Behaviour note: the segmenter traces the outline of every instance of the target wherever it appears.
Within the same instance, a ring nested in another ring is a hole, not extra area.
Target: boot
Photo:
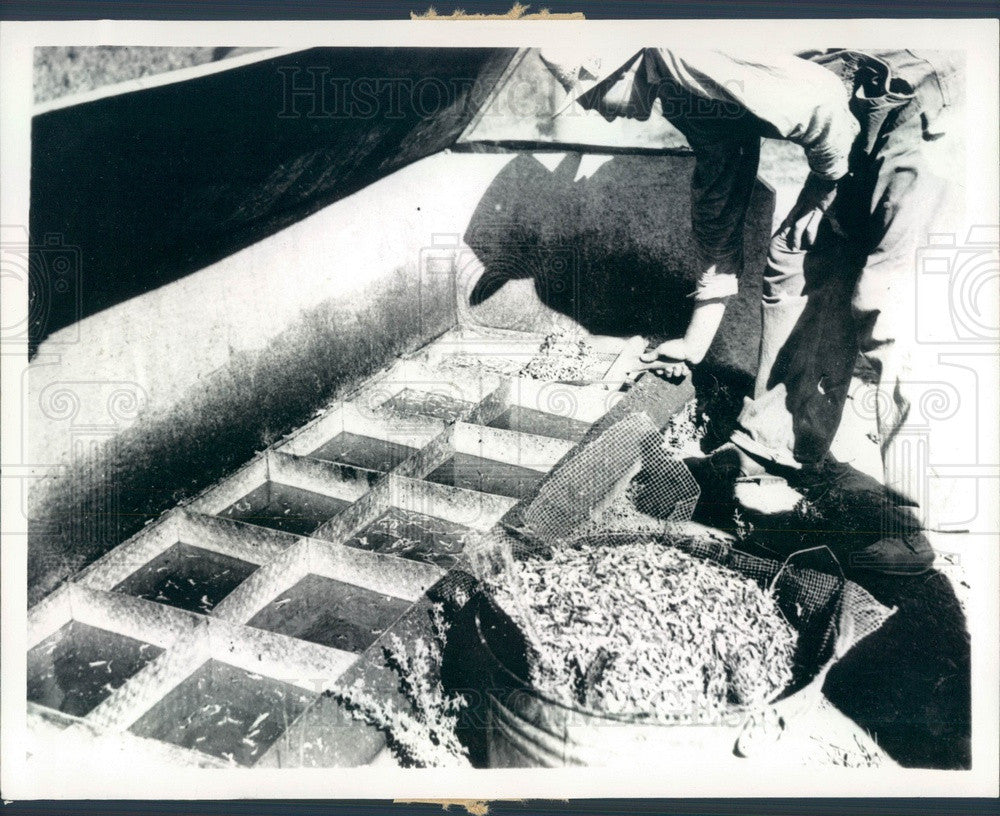
[[[870,476],[848,465],[828,458],[818,465],[804,468],[796,474],[795,485],[805,496],[818,519],[818,523],[831,540],[830,547],[846,570],[856,570],[898,576],[922,574],[932,567],[935,555],[913,509],[894,502],[883,485]]]

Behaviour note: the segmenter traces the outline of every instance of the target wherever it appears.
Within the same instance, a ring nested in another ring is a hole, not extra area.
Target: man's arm
[[[794,55],[770,54],[737,54],[712,51],[690,51],[667,49],[647,49],[647,65],[650,71],[667,77],[692,94],[736,105],[749,111],[779,138],[798,144],[803,148],[810,168],[810,175],[795,205],[779,230],[788,230],[789,247],[806,248],[812,244],[819,222],[835,196],[837,181],[847,173],[850,152],[860,127],[851,110],[848,90],[838,76],[820,65]]]
[[[850,150],[860,127],[850,111],[847,89],[832,72],[798,57],[779,55],[751,57],[714,52],[647,49],[648,66],[696,96],[732,103],[747,110],[773,131],[773,135],[801,145],[812,170],[793,208],[778,230],[785,233],[790,249],[804,249],[812,245],[820,220],[836,194],[836,181],[847,172]],[[693,315],[684,337],[668,341],[643,355],[637,370],[652,370],[668,377],[683,377],[688,367],[702,361],[721,323],[727,298],[736,292],[738,268],[709,259],[695,296]],[[696,236],[707,225],[698,223],[708,217],[708,232],[712,232],[713,220],[726,216],[707,207],[702,213],[696,205],[692,214]],[[707,166],[711,160],[711,150],[698,159]]]
[[[815,240],[820,222],[836,195],[837,183],[810,173],[797,198],[796,202],[777,230],[776,235],[785,233],[785,240],[789,249],[796,250],[804,250],[810,248]]]
[[[669,340],[640,355],[640,363],[633,368],[631,373],[650,371],[669,379],[679,379],[685,377],[690,367],[695,366],[703,360],[718,330],[725,312],[726,298],[696,301],[688,327],[683,337]]]

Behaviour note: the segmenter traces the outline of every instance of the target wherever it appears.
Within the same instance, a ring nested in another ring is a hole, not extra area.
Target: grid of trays
[[[597,384],[581,385],[502,376],[493,370],[458,372],[442,364],[450,355],[501,355],[506,361],[530,360],[542,338],[515,334],[487,338],[457,328],[387,370],[191,502],[172,510],[90,566],[29,611],[28,685],[29,754],[111,738],[134,754],[177,764],[208,767],[366,764],[387,756],[381,736],[340,709],[327,692],[379,666],[383,638],[410,631],[429,603],[427,593],[458,563],[469,534],[489,529],[524,496],[620,398],[621,364],[635,349],[626,341],[604,338],[595,361]]]

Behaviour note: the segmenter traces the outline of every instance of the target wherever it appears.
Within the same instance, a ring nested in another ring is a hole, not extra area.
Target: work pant
[[[842,417],[859,351],[869,365],[877,388],[874,407],[888,493],[901,505],[917,505],[920,497],[908,450],[916,435],[908,427],[913,399],[907,361],[915,336],[916,255],[945,192],[943,182],[929,173],[921,154],[922,135],[920,110],[909,110],[915,99],[904,93],[888,93],[875,98],[856,97],[851,101],[862,128],[847,177],[840,182],[836,201],[821,226],[815,246],[808,251],[790,249],[783,230],[771,241],[763,289],[763,324],[759,367],[752,399],[746,400],[733,441],[750,452],[793,468],[821,461],[827,454]]]

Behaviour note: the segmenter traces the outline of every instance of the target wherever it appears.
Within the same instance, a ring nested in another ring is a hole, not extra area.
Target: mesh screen
[[[519,510],[522,532],[544,544],[558,542],[586,532],[606,531],[665,533],[690,518],[699,498],[699,487],[685,465],[663,449],[663,437],[646,414],[630,414],[600,433],[581,442],[540,485],[534,497]]]
[[[557,465],[534,494],[517,508],[517,524],[485,535],[470,552],[473,571],[483,578],[510,575],[510,559],[544,556],[546,548],[584,544],[613,544],[644,536],[654,536],[666,545],[677,546],[694,555],[725,565],[772,591],[780,610],[799,633],[799,681],[806,682],[829,660],[842,656],[858,641],[880,627],[893,611],[876,601],[866,590],[841,576],[794,565],[794,558],[784,562],[743,552],[724,541],[683,535],[682,523],[690,520],[699,496],[699,486],[683,463],[663,448],[663,436],[646,413],[630,413],[587,437]]]

